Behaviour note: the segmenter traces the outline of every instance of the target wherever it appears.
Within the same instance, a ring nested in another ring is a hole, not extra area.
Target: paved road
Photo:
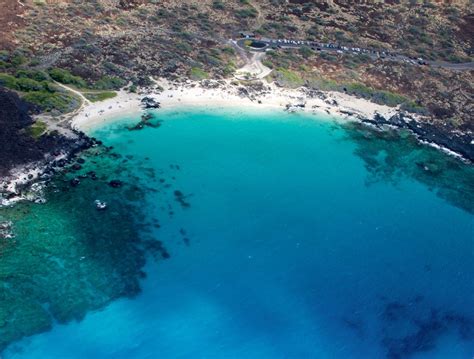
[[[355,55],[365,55],[374,60],[379,59],[400,62],[415,65],[426,65],[460,71],[467,70],[474,70],[474,62],[460,63],[452,63],[440,61],[431,61],[418,58],[411,58],[397,53],[374,50],[355,47],[349,47],[331,43],[321,43],[310,41],[293,40],[283,39],[270,39],[266,38],[258,39],[252,39],[245,38],[236,40],[237,45],[242,48],[246,48],[245,43],[246,40],[255,40],[266,45],[265,47],[259,48],[252,48],[253,51],[265,51],[270,48],[292,48],[297,49],[303,47],[309,47],[316,51],[326,52],[354,54]]]

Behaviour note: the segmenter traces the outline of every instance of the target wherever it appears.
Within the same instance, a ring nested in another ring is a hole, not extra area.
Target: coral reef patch
[[[63,171],[46,182],[37,184],[43,187],[43,201],[25,201],[13,207],[0,208],[0,223],[2,227],[0,238],[0,351],[23,337],[49,330],[54,322],[65,323],[72,320],[80,320],[90,311],[102,308],[115,299],[121,297],[132,297],[140,293],[140,281],[145,275],[143,267],[149,254],[156,259],[169,258],[169,254],[164,246],[149,229],[155,220],[147,217],[145,194],[147,188],[140,183],[145,178],[148,183],[154,181],[148,173],[140,177],[136,166],[104,146],[90,148],[73,163],[63,165]],[[107,204],[106,210],[97,210],[97,201]],[[47,202],[42,205],[34,202]]]

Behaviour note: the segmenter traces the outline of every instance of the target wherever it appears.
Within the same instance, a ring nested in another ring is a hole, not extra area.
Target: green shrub
[[[195,80],[200,80],[208,78],[208,73],[203,70],[202,69],[197,67],[193,67],[190,71],[190,77]]]
[[[65,112],[70,109],[76,100],[74,96],[67,94],[58,92],[54,93],[43,91],[32,91],[34,92],[29,92],[22,98],[26,101],[34,104],[40,107],[44,111],[57,110],[61,112]]]
[[[7,50],[0,50],[0,60],[4,61],[8,61],[10,56],[10,52]]]
[[[346,85],[346,89],[348,93],[358,95],[360,96],[369,98],[370,97],[374,94],[374,90],[371,88],[363,84],[359,83],[351,83]]]
[[[382,104],[393,107],[408,101],[404,96],[389,91],[381,90],[376,90],[366,86],[366,85],[359,83],[351,83],[346,85],[346,89],[348,93],[365,98],[370,99],[377,103]]]
[[[225,4],[220,0],[214,0],[212,6],[214,9],[219,10],[224,10],[225,8]]]
[[[29,66],[36,66],[40,64],[40,60],[35,58],[36,59],[31,59],[29,63]]]
[[[18,89],[17,86],[17,79],[14,77],[10,75],[6,74],[0,74],[0,86],[3,86],[12,89]]]
[[[41,121],[37,121],[31,125],[28,129],[28,133],[34,138],[38,138],[42,136],[40,135],[43,135],[47,129],[47,124]]]
[[[180,43],[176,43],[175,46],[178,51],[186,53],[190,53],[192,50],[192,46],[188,44],[183,42],[178,42]]]
[[[313,77],[308,80],[308,86],[312,88],[324,91],[340,91],[342,90],[342,86],[335,81],[334,80],[326,79],[319,77]]]
[[[373,96],[373,100],[377,103],[381,103],[385,105],[394,107],[407,101],[407,100],[408,99],[401,95],[388,91],[376,91]]]
[[[239,18],[256,18],[257,16],[257,11],[253,8],[248,8],[246,9],[237,10],[236,12],[236,16]]]
[[[58,68],[54,68],[49,70],[49,74],[51,78],[61,83],[66,84],[70,84],[80,88],[84,88],[88,85],[86,83],[81,77],[72,75],[68,70]]]
[[[400,108],[405,111],[418,114],[425,115],[428,113],[428,110],[424,107],[420,105],[413,101],[409,101],[403,103]]]
[[[27,62],[27,58],[25,56],[21,55],[15,55],[10,59],[10,63],[14,66],[16,67],[21,65]]]
[[[104,101],[104,100],[113,98],[117,96],[117,93],[112,91],[103,91],[105,92],[99,92],[95,93],[93,92],[87,93],[87,92],[82,94],[86,97],[86,98],[92,102],[95,102]]]
[[[223,74],[226,76],[233,74],[235,71],[235,65],[231,60],[223,69]]]
[[[25,92],[35,91],[39,91],[43,90],[43,85],[40,83],[32,79],[28,78],[20,78],[16,79],[16,86],[18,90]]]
[[[307,46],[302,46],[301,48],[300,46],[299,53],[305,58],[306,58],[310,57],[313,53],[313,51]]]
[[[304,84],[304,80],[297,73],[287,69],[281,68],[279,68],[276,72],[275,77],[276,75],[277,80],[283,84],[283,85],[291,87],[299,87],[303,85]]]
[[[52,93],[57,92],[59,90],[57,86],[54,83],[46,81],[42,81],[41,83],[44,90]]]
[[[235,55],[235,51],[234,48],[230,47],[231,46],[227,46],[223,48],[222,49],[221,51],[226,54],[231,55]]]
[[[93,86],[93,88],[100,90],[117,90],[121,88],[126,85],[126,81],[123,80],[117,77],[111,76],[103,76],[101,79],[96,82]]]
[[[50,78],[46,72],[38,70],[20,69],[15,73],[15,77],[20,78],[27,78],[32,79],[39,82],[44,81],[50,80]]]

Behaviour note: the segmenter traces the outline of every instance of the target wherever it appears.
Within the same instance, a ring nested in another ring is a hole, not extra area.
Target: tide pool
[[[401,134],[378,134],[366,129],[309,115],[274,112],[257,113],[188,109],[154,113],[162,126],[129,131],[138,118],[121,119],[95,130],[93,134],[120,155],[132,159],[126,172],[120,172],[122,180],[140,184],[145,192],[141,208],[142,216],[160,225],[146,227],[146,234],[162,242],[171,258],[156,260],[149,258],[144,268],[147,277],[140,280],[141,292],[128,299],[121,297],[99,310],[91,310],[82,320],[53,325],[51,330],[13,343],[2,355],[4,359],[111,358],[315,358],[462,359],[474,357],[474,169]],[[117,274],[103,269],[103,263],[97,260],[98,274],[113,273],[109,279],[116,286]],[[119,246],[122,258],[130,258],[129,246]],[[79,271],[68,277],[70,281],[81,280]],[[106,199],[114,206],[113,191]]]

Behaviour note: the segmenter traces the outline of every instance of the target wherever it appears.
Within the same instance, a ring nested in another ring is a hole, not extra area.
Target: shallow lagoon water
[[[118,299],[99,311],[91,312],[81,321],[53,326],[52,330],[14,343],[3,355],[4,359],[91,358],[413,358],[471,358],[474,354],[474,218],[469,206],[452,199],[454,193],[468,201],[473,195],[472,171],[463,167],[457,182],[454,175],[448,188],[436,188],[438,175],[434,173],[429,179],[406,175],[414,160],[412,153],[448,161],[443,155],[401,138],[395,144],[413,149],[409,154],[395,150],[376,138],[358,141],[353,129],[308,115],[273,113],[254,114],[231,111],[212,112],[195,110],[155,112],[163,121],[160,127],[133,131],[126,129],[132,119],[122,119],[94,131],[95,135],[120,154],[132,156],[156,171],[156,181],[141,178],[153,189],[159,182],[169,190],[148,191],[142,210],[148,216],[159,220],[161,227],[153,229],[152,235],[162,241],[170,254],[170,259],[159,261],[149,260],[145,268],[148,277],[141,282],[142,292],[132,299]],[[393,169],[390,176],[380,175],[380,162]],[[401,154],[397,161],[389,161],[393,152]]]

